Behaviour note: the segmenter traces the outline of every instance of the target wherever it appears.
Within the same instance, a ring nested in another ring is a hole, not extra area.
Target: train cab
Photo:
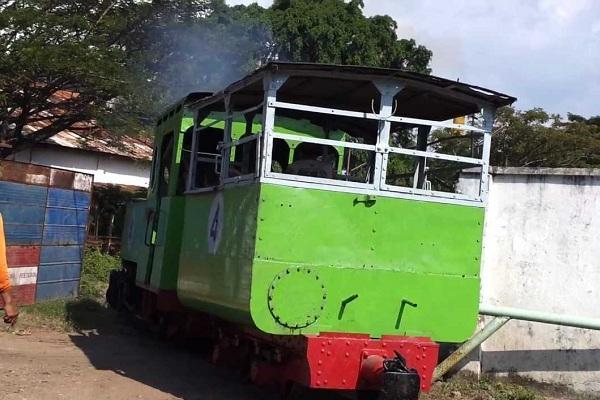
[[[277,370],[281,379],[314,388],[344,390],[371,389],[385,386],[378,372],[393,365],[405,365],[405,374],[418,382],[416,390],[428,390],[437,359],[438,343],[459,343],[471,337],[478,317],[481,245],[488,184],[488,166],[495,109],[512,103],[516,99],[491,90],[430,76],[389,69],[273,62],[217,93],[188,99],[181,104],[180,115],[157,136],[153,183],[148,199],[128,208],[123,258],[137,289],[151,294],[151,302],[165,314],[171,303],[223,322],[220,336],[239,344],[241,336],[258,347],[274,349],[276,356],[253,359],[255,381],[269,380]],[[467,193],[457,183],[462,170],[475,167],[481,172]]]

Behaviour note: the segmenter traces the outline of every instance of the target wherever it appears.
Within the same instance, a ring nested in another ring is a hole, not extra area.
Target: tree
[[[67,128],[77,128],[78,123],[111,113],[129,101],[132,89],[140,84],[140,76],[125,68],[129,64],[128,53],[118,40],[136,31],[148,16],[149,5],[131,0],[98,1],[84,0],[71,1],[63,0],[16,0],[0,2],[0,120],[0,142],[4,143],[0,156],[8,152],[7,145],[14,147],[13,151],[29,144],[42,141]],[[27,125],[37,125],[38,129],[34,134],[24,130]],[[111,106],[109,102],[117,98],[121,100]]]
[[[518,111],[513,108],[507,107],[498,110],[492,142],[491,164],[498,166],[555,167],[600,167],[600,124],[596,123],[597,117],[588,119],[570,114],[567,121],[563,122],[558,115],[550,115],[540,108],[536,108],[525,111]]]
[[[143,130],[165,106],[192,91],[212,91],[221,88],[272,59],[393,67],[427,73],[432,52],[410,40],[397,40],[395,21],[388,16],[364,17],[362,1],[322,0],[300,0],[278,1],[268,10],[257,5],[230,7],[220,0],[0,0],[0,145],[0,157],[46,139],[66,128],[92,130],[98,125],[113,130]],[[35,132],[26,127],[36,126]]]
[[[271,22],[278,55],[280,59],[294,61],[356,65],[399,68],[415,72],[430,73],[429,63],[432,55],[431,51],[412,40],[398,39],[396,34],[397,24],[390,16],[376,16],[368,18],[363,15],[363,2],[359,0],[352,0],[348,2],[341,0],[276,0],[271,9]]]

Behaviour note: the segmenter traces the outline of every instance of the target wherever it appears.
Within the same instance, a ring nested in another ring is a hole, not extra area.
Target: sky
[[[586,116],[600,115],[600,0],[364,0],[366,15],[388,14],[398,22],[398,37],[413,38],[433,51],[432,67],[434,75],[489,88],[517,97],[516,107],[522,110],[540,106],[549,112],[565,115],[569,112]],[[228,4],[247,4],[257,2],[266,8],[272,4],[272,0],[228,0]]]

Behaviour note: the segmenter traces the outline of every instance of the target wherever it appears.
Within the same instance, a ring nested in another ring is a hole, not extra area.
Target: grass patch
[[[474,374],[466,373],[460,373],[447,381],[435,384],[431,392],[421,396],[420,400],[542,400],[546,399],[557,400],[598,400],[600,397],[596,395],[576,392],[563,385],[542,383],[517,376],[499,377],[483,375],[479,380]]]
[[[521,384],[513,383],[503,379],[494,379],[483,376],[479,381],[475,376],[468,375],[464,376],[458,376],[448,381],[436,385],[431,393],[422,396],[422,400],[451,400],[462,399],[485,400],[542,400],[546,398],[535,390]]]
[[[113,323],[114,315],[107,307],[105,303],[104,295],[108,285],[108,279],[111,271],[120,268],[120,258],[103,253],[93,248],[86,248],[83,261],[80,286],[80,295],[74,299],[63,299],[39,303],[21,308],[21,316],[19,320],[19,328],[32,328],[39,327],[67,331],[75,331],[98,329],[106,329]]]
[[[119,269],[121,265],[121,261],[119,257],[106,254],[94,248],[88,248],[84,253],[83,265],[81,277],[80,294],[81,297],[96,298],[104,298],[104,294],[106,290],[110,273],[113,270]]]

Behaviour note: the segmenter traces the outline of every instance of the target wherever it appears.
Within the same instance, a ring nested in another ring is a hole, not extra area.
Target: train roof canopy
[[[189,102],[193,108],[199,108],[212,103],[230,93],[235,95],[234,109],[243,109],[257,105],[263,100],[263,88],[262,77],[275,73],[288,76],[287,82],[278,90],[278,100],[288,102],[366,112],[370,112],[378,106],[379,93],[372,82],[377,81],[397,82],[404,87],[396,97],[396,116],[428,119],[441,121],[479,112],[483,106],[499,107],[512,104],[517,98],[496,91],[477,86],[433,76],[396,69],[304,63],[271,62],[217,93],[200,99],[196,96],[191,96]]]

